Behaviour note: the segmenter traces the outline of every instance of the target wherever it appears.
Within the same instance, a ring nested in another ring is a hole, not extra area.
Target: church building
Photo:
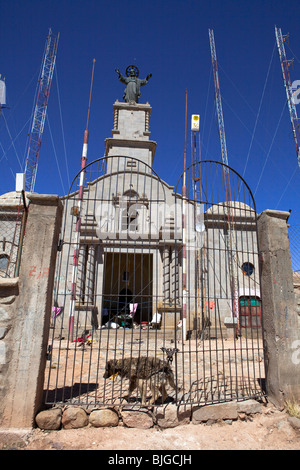
[[[54,312],[64,312],[62,329],[71,328],[73,335],[74,325],[81,330],[112,328],[158,328],[182,332],[185,339],[189,334],[201,335],[206,329],[212,335],[235,332],[236,328],[261,327],[259,276],[255,207],[245,182],[234,172],[229,176],[229,171],[219,162],[196,162],[186,170],[175,188],[160,178],[152,168],[157,144],[151,138],[150,127],[151,105],[140,103],[136,100],[113,103],[113,135],[105,140],[105,157],[87,165],[70,194],[62,198],[65,214],[62,236],[63,248],[59,256],[54,297]],[[226,199],[225,185],[231,184],[231,200]],[[124,98],[132,82],[127,82]]]

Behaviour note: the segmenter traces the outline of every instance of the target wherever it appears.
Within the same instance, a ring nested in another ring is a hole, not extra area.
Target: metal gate
[[[205,161],[192,165],[181,177],[175,189],[161,180],[147,164],[129,157],[113,156],[94,161],[75,177],[68,195],[64,199],[64,221],[58,257],[45,379],[45,403],[51,405],[64,402],[88,406],[150,406],[172,402],[179,404],[204,404],[263,396],[264,363],[262,342],[260,282],[255,203],[248,186],[235,171],[217,162]]]

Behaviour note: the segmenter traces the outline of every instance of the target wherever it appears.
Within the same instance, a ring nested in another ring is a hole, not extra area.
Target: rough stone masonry
[[[61,226],[62,206],[58,196],[47,196],[32,194],[30,198],[29,210],[23,249],[22,260],[19,277],[11,279],[1,279],[0,284],[0,346],[1,377],[0,392],[0,428],[31,428],[34,424],[35,416],[41,403],[50,320],[55,264],[59,234]]]

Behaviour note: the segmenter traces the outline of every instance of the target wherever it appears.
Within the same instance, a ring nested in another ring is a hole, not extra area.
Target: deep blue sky
[[[188,89],[188,123],[192,113],[201,114],[202,159],[221,160],[220,147],[215,109],[208,29],[214,29],[218,61],[228,153],[229,165],[243,175],[255,196],[258,212],[267,209],[292,210],[291,223],[300,223],[300,176],[287,106],[278,53],[275,44],[274,25],[281,27],[283,34],[290,33],[290,38],[286,50],[288,57],[295,60],[290,74],[293,81],[300,79],[300,2],[295,0],[284,1],[253,0],[249,1],[143,0],[72,0],[2,0],[0,10],[0,73],[6,77],[8,106],[0,120],[0,194],[15,189],[14,174],[23,170],[26,145],[38,74],[49,27],[56,33],[60,32],[56,71],[52,85],[35,189],[36,192],[62,195],[68,192],[69,183],[79,170],[87,112],[92,62],[96,59],[90,123],[89,162],[104,155],[104,138],[111,137],[112,123],[112,104],[117,99],[122,100],[124,86],[118,80],[114,70],[118,68],[124,73],[127,65],[135,62],[144,78],[150,71],[153,75],[148,85],[142,89],[142,102],[149,101],[153,109],[150,123],[151,137],[158,144],[153,167],[166,182],[175,185],[183,169],[185,93]],[[188,163],[191,159],[190,136],[188,132]]]

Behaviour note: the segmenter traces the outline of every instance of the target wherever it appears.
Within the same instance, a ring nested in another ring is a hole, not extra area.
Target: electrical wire
[[[271,65],[273,61],[274,54],[276,46],[275,42],[272,54],[267,73],[260,102],[253,131],[251,140],[248,152],[244,169],[242,177],[243,176],[244,177],[249,158],[253,142],[254,136],[255,134],[258,121],[265,92],[267,83],[269,76]]]
[[[2,114],[6,127],[7,131],[11,140],[12,145],[14,149],[15,153],[17,157],[18,162],[20,166],[21,172],[22,170],[22,166],[17,152],[16,148],[14,144],[14,140],[12,138],[10,131],[8,127],[7,121],[3,112]]]
[[[1,161],[4,156],[6,157],[7,163],[8,161],[8,160],[4,149],[1,142],[0,141],[0,146],[3,153],[3,156],[0,161]],[[12,173],[13,175],[13,172],[9,164],[8,165],[8,166],[10,170]]]
[[[4,157],[8,160],[7,155],[7,153],[12,146],[14,142],[18,139],[19,135],[23,132],[24,129],[27,125],[31,118],[32,117],[30,117],[23,126],[22,128],[12,142],[11,142],[9,147],[8,147],[6,151],[1,144],[1,148],[3,153],[0,159],[0,163],[2,161]]]
[[[265,160],[263,167],[261,171],[260,177],[259,177],[257,185],[255,190],[254,195],[254,197],[256,193],[259,185],[267,162],[270,155],[271,150],[274,143],[275,138],[277,134],[279,126],[281,122],[286,105],[286,102],[284,102],[284,104],[279,120],[274,134],[272,140],[267,154]]]
[[[209,81],[207,93],[205,109],[203,123],[203,125],[201,121],[200,124],[202,128],[202,130],[201,135],[205,135],[206,117],[207,115],[208,103],[210,92],[212,77],[212,67],[211,65],[210,70]],[[210,136],[210,131],[209,134]]]
[[[64,186],[62,177],[59,165],[56,151],[54,143],[53,137],[49,120],[48,115],[46,115],[46,118],[50,134],[52,144],[55,157],[57,166],[60,179],[63,191],[64,196],[66,193]]]
[[[66,166],[66,170],[69,188],[70,186],[70,180],[68,164],[66,148],[65,139],[63,122],[61,106],[60,96],[58,80],[57,71],[57,63],[55,69],[55,74],[57,89],[58,101],[59,107],[60,119],[62,131],[62,135],[64,151],[65,160]]]
[[[275,209],[277,209],[282,199],[290,184],[297,171],[299,171],[299,169],[298,164],[294,171],[290,179],[286,185],[286,186],[279,200],[278,201],[276,206]]]
[[[242,120],[235,111],[229,103],[222,97],[222,100],[224,103],[231,111],[238,120],[248,132],[251,136],[252,132],[248,127]],[[265,151],[264,147],[260,144],[260,142],[255,139],[256,144],[264,151]]]

